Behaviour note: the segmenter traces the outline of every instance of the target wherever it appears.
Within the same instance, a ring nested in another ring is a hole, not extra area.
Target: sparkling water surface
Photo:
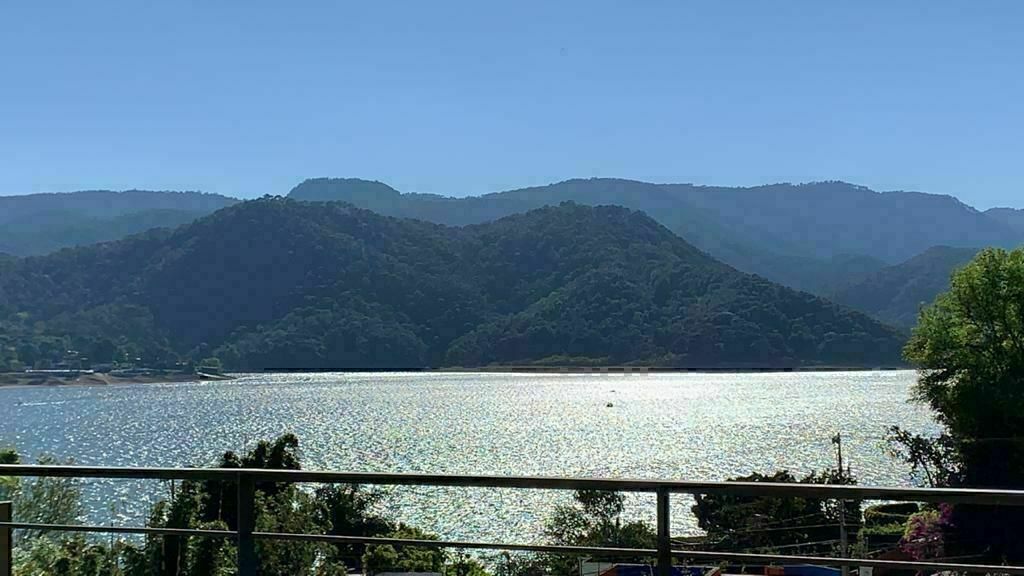
[[[12,446],[32,458],[44,453],[80,464],[127,466],[199,466],[214,463],[220,454],[292,431],[299,437],[304,468],[327,470],[719,480],[756,471],[789,470],[799,475],[834,464],[832,434],[843,432],[846,459],[862,484],[908,485],[908,470],[885,455],[882,436],[893,423],[915,432],[934,433],[939,429],[925,408],[908,402],[913,371],[713,374],[697,373],[635,375],[464,373],[251,374],[229,382],[0,388],[0,446]],[[562,491],[398,487],[380,488],[388,493],[383,513],[449,538],[541,542],[544,522],[555,505],[571,497]],[[167,493],[161,482],[93,481],[84,486],[89,522],[143,523],[149,502]],[[695,532],[689,497],[679,495],[673,501],[674,532]],[[629,498],[629,516],[654,522],[653,496],[639,495]]]

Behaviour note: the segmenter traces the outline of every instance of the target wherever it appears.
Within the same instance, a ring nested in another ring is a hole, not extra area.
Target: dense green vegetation
[[[692,510],[705,535],[685,539],[702,550],[831,555],[839,553],[840,514],[843,518],[854,556],[898,545],[919,559],[936,558],[944,549],[944,541],[918,529],[943,522],[946,507],[920,509],[916,504],[884,504],[861,510],[861,503],[789,497],[748,497],[721,493],[698,496]],[[236,549],[233,540],[207,537],[150,536],[142,540],[103,538],[83,534],[21,531],[15,545],[15,575],[59,574],[69,576],[218,575],[236,574]],[[553,554],[500,554],[476,559],[459,552],[412,546],[307,543],[260,540],[256,541],[260,575],[339,576],[353,570],[370,575],[391,571],[434,572],[457,576],[550,576],[573,573],[579,567],[577,556]],[[256,484],[255,519],[259,531],[436,540],[438,536],[380,515],[386,504],[384,494],[356,485],[319,485],[300,488],[292,484]],[[559,546],[606,547],[653,549],[657,543],[652,525],[625,517],[625,497],[616,493],[580,489],[570,502],[558,505],[545,523],[543,542]],[[236,484],[223,481],[187,481],[170,484],[167,495],[151,506],[147,527],[220,530],[237,529]],[[82,513],[77,482],[72,479],[21,479],[0,477],[0,498],[13,499],[16,521],[73,524]],[[299,439],[287,433],[272,442],[263,440],[245,453],[226,452],[217,460],[216,468],[301,469]],[[785,471],[734,478],[729,481],[822,484],[856,484],[849,470],[828,469],[799,478]],[[625,555],[603,557],[604,561],[651,564],[653,558]],[[3,449],[0,463],[19,463],[18,454]]]
[[[1024,488],[1024,248],[1010,252],[992,249],[982,251],[953,277],[950,290],[937,298],[934,304],[924,309],[906,349],[906,357],[922,370],[915,391],[917,399],[929,406],[946,429],[946,435],[932,441],[896,430],[895,444],[903,447],[902,455],[924,473],[932,485],[954,485],[976,487]],[[960,505],[950,509],[940,509],[918,519],[915,529],[925,539],[939,537],[947,544],[943,552],[954,555],[982,555],[990,560],[1017,563],[1024,559],[1024,546],[1017,529],[1024,517],[1015,507],[983,507]]]
[[[657,541],[656,533],[652,526],[644,522],[624,520],[625,500],[620,493],[586,490],[579,490],[574,493],[573,503],[558,506],[545,525],[546,538],[551,544],[563,546],[604,547],[654,549]],[[571,574],[579,572],[579,558],[574,556],[542,555],[534,559],[534,569],[518,570],[526,576],[533,572],[544,574]],[[609,562],[651,562],[651,558],[621,556],[602,558]]]
[[[103,539],[80,534],[20,531],[15,546],[15,575],[24,576],[59,574],[63,576],[225,576],[237,573],[235,541],[212,537],[147,536],[144,541]],[[381,516],[376,509],[383,496],[358,485],[320,485],[309,491],[297,485],[268,483],[256,485],[255,516],[257,530],[317,534],[433,539],[437,536]],[[370,575],[387,571],[438,572],[463,576],[486,576],[481,564],[472,559],[431,548],[328,544],[261,540],[257,541],[258,573],[267,576],[342,576],[351,568]],[[167,495],[152,506],[147,524],[151,527],[218,530],[237,529],[236,484],[216,481],[172,483]],[[40,523],[75,523],[82,512],[78,487],[74,480],[54,478],[31,481],[0,477],[0,499],[13,498],[15,517],[18,521]],[[299,440],[288,433],[273,441],[262,441],[243,455],[227,451],[214,466],[220,468],[301,469]],[[17,463],[20,457],[11,450],[0,451],[0,463]]]
[[[118,239],[153,228],[179,226],[238,201],[219,195],[190,192],[159,192],[132,190],[123,192],[99,191],[0,197],[0,251],[19,256],[45,254],[65,247],[91,244]]]
[[[968,248],[934,247],[917,256],[897,265],[884,268],[851,285],[838,289],[831,297],[834,301],[867,313],[891,325],[910,328],[915,324],[921,308],[929,304],[941,293],[947,290],[953,273],[972,259],[979,250]]]
[[[213,537],[147,536],[144,541],[100,538],[83,534],[21,531],[15,545],[15,575],[24,576],[59,574],[63,576],[228,576],[237,573],[235,541]],[[258,539],[257,544],[258,570],[264,576],[340,576],[352,570],[372,576],[384,572],[435,572],[453,576],[523,576],[568,574],[577,567],[577,557],[553,555],[503,555],[491,558],[487,569],[479,560],[454,551],[412,546],[307,543]],[[380,513],[385,495],[358,485],[320,485],[307,489],[295,485],[270,483],[256,485],[255,520],[259,531],[436,540],[436,535],[389,519]],[[654,548],[654,528],[643,522],[623,520],[624,499],[620,494],[594,491],[577,491],[572,502],[557,506],[545,527],[544,541],[555,545]],[[219,530],[237,529],[236,485],[230,482],[208,481],[173,482],[166,495],[151,507],[147,527]],[[74,479],[42,479],[33,481],[0,477],[0,498],[14,498],[16,522],[75,523],[82,512],[78,485]],[[214,466],[219,468],[301,469],[299,439],[287,433],[273,441],[261,441],[245,454],[226,452]],[[19,456],[9,449],[0,451],[0,463],[19,463]],[[622,556],[612,561],[651,561],[647,559]]]
[[[26,365],[62,347],[104,357],[125,355],[155,366],[218,357],[228,369],[293,368],[378,368],[521,363],[640,363],[690,367],[897,364],[902,335],[863,315],[737,271],[710,258],[645,215],[616,207],[588,207],[572,204],[546,208],[476,226],[450,228],[419,221],[389,218],[338,203],[322,204],[269,198],[236,205],[174,231],[156,230],[118,242],[68,250],[6,264],[0,274],[0,312],[8,365]]]
[[[839,539],[840,516],[843,515],[851,542],[855,540],[863,521],[860,502],[846,502],[842,509],[836,502],[818,499],[794,498],[747,497],[730,494],[697,495],[692,511],[700,528],[706,532],[705,547],[712,550],[735,551],[739,550],[760,551],[774,551],[797,544],[807,545],[801,552],[806,554],[829,555],[833,552],[833,543]],[[787,471],[780,471],[770,474],[753,473],[747,476],[732,478],[728,481],[818,484],[855,484],[856,480],[848,470],[829,469],[819,473],[813,472],[799,479]]]

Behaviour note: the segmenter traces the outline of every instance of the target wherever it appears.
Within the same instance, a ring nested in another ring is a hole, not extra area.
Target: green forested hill
[[[233,368],[371,368],[542,362],[700,366],[882,365],[898,363],[902,335],[861,314],[739,272],[707,256],[643,214],[620,208],[564,204],[461,229],[387,217],[339,203],[326,205],[270,198],[238,204],[173,231],[157,230],[121,241],[19,260],[0,268],[0,314],[5,332],[38,342],[56,338],[83,350],[115,348],[157,364],[216,354]]]
[[[909,328],[915,325],[920,307],[929,304],[941,293],[949,289],[950,280],[955,269],[967,264],[977,253],[978,249],[938,246],[895,266],[887,267],[851,285],[837,291],[833,297],[835,301],[865,312],[891,325]]]
[[[389,216],[420,219],[453,226],[483,223],[541,207],[571,202],[587,205],[617,205],[645,212],[692,244],[734,267],[803,289],[822,281],[831,271],[828,263],[795,256],[787,257],[745,235],[744,227],[722,225],[719,215],[697,207],[677,193],[661,185],[621,179],[575,179],[548,185],[460,198],[455,198],[429,194],[403,194],[384,184],[356,179],[319,178],[303,181],[290,192],[289,198],[322,201],[342,201]]]
[[[379,182],[325,178],[303,181],[289,195],[298,199],[344,201],[387,215],[416,218],[451,225],[479,223],[566,200],[588,205],[619,205],[643,211],[698,248],[743,271],[757,274],[785,285],[825,296],[886,266],[898,263],[935,245],[967,247],[994,246],[1012,247],[1024,242],[1024,229],[1009,223],[1017,214],[980,212],[949,196],[908,192],[878,192],[842,182],[822,182],[798,185],[781,184],[742,188],[649,183],[617,179],[575,179],[548,185],[461,198],[424,194],[402,194]]]
[[[486,293],[500,295],[499,302],[510,302],[501,316],[458,339],[450,348],[446,359],[453,364],[507,362],[526,357],[602,358],[614,363],[640,357],[659,364],[689,366],[748,365],[779,365],[807,363],[865,364],[898,363],[900,335],[861,316],[820,299],[735,270],[705,255],[642,213],[611,207],[590,208],[575,205],[537,210],[468,229],[474,240],[470,258],[485,263],[479,277],[490,284]]]

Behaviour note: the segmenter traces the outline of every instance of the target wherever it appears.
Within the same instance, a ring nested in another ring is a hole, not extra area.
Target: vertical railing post
[[[238,477],[237,512],[238,524],[237,528],[238,534],[238,546],[237,559],[239,576],[257,576],[257,560],[253,533],[255,529],[255,484],[251,474],[239,473]]]
[[[671,576],[672,572],[672,563],[670,529],[670,493],[667,488],[658,488],[657,493],[657,576]]]
[[[839,500],[839,507],[840,549],[840,556],[845,559],[849,557],[848,534],[845,517],[846,515],[846,500]],[[841,568],[841,576],[849,576],[849,566],[843,565]]]
[[[0,576],[11,576],[13,570],[12,566],[13,548],[13,530],[9,527],[0,527]],[[12,522],[12,502],[0,502],[0,522]]]

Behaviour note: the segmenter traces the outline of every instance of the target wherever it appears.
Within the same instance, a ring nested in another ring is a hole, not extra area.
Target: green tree
[[[150,522],[154,527],[193,528],[215,526],[233,530],[238,526],[237,498],[237,483],[220,481],[186,482],[172,485],[170,498],[155,504]],[[256,526],[258,531],[301,533],[323,533],[331,527],[321,523],[320,505],[315,495],[291,483],[257,483],[255,504]],[[235,553],[233,544],[226,540],[211,540],[205,543],[191,542],[185,538],[172,536],[148,541],[144,555],[145,561],[156,574],[201,576],[230,570]],[[312,576],[345,573],[334,546],[321,543],[303,543],[262,540],[256,543],[260,573],[267,576]],[[218,468],[300,469],[299,440],[294,434],[285,434],[273,441],[262,441],[246,453],[226,452],[218,463]]]
[[[707,532],[709,546],[721,550],[731,550],[756,548],[769,550],[775,547],[789,544],[835,540],[839,537],[840,507],[834,502],[817,499],[786,497],[757,497],[732,494],[697,495],[692,511],[698,521],[698,526]],[[770,475],[756,473],[743,477],[732,478],[728,481],[818,484],[855,484],[856,480],[846,471],[842,473],[832,469],[817,473],[812,473],[799,479],[787,471],[780,471]],[[861,521],[860,503],[846,502],[844,509],[846,523],[852,535],[856,533]]]
[[[929,437],[909,432],[897,426],[890,426],[885,438],[890,456],[903,461],[911,466],[911,475],[919,485],[930,487],[948,487],[961,484],[958,446],[952,437],[945,433],[935,437]]]
[[[398,553],[394,547],[390,545],[375,545],[368,547],[362,559],[362,564],[367,575],[372,576],[378,573],[388,571],[393,569],[397,566],[399,559]]]
[[[493,572],[495,576],[546,576],[548,573],[546,558],[534,554],[524,553],[512,553],[504,552],[496,557],[493,562],[494,566]]]
[[[922,311],[905,352],[906,358],[920,369],[914,398],[930,406],[953,440],[959,462],[959,481],[966,486],[1024,488],[1024,250],[985,249],[953,276],[950,289]],[[1024,542],[1008,526],[1021,526],[1024,515],[1015,510],[958,506],[952,522],[958,533],[955,537],[972,553],[987,553],[993,558],[1024,559]]]
[[[419,546],[407,546],[375,545],[368,546],[363,558],[363,565],[366,573],[371,575],[389,571],[406,572],[442,572],[445,562],[445,552],[438,548]],[[407,525],[399,525],[396,529],[386,535],[393,538],[416,540],[438,540],[437,536]]]
[[[117,540],[108,545],[82,534],[33,530],[19,530],[16,535],[14,555],[14,574],[18,576],[37,576],[55,574],[74,576],[135,576],[149,573],[127,571],[133,546],[123,540]],[[32,480],[20,478],[0,478],[0,500],[12,499],[15,521],[36,523],[65,524],[77,524],[82,512],[79,485],[74,479],[41,477]],[[0,450],[0,464],[17,464],[21,459],[14,450]],[[43,455],[38,460],[38,464],[51,465],[59,463],[55,458]]]
[[[19,486],[20,482],[18,477],[0,477],[0,501],[9,500],[16,492]],[[0,464],[20,464],[20,455],[13,449],[0,449]]]
[[[963,440],[1013,437],[1024,431],[1024,292],[1024,248],[1009,252],[997,249],[983,251],[969,264],[954,275],[950,291],[939,296],[933,304],[923,310],[905,351],[906,358],[920,368],[920,376],[915,391],[918,399],[928,404],[953,437]]]
[[[229,576],[236,573],[237,546],[232,539],[211,537],[147,536],[141,546],[122,539],[110,542],[89,535],[58,533],[46,534],[30,533],[19,539],[15,557],[17,576],[40,576],[54,574],[72,576]],[[437,536],[407,525],[396,524],[373,512],[382,495],[355,485],[320,486],[311,492],[293,484],[268,482],[256,484],[255,511],[256,531],[293,533],[388,537],[418,541],[439,540]],[[444,550],[431,546],[353,546],[259,539],[257,543],[258,571],[265,576],[345,576],[349,567],[364,568],[367,573],[386,571],[440,572],[460,576],[488,576],[483,564],[461,553],[449,561]],[[219,530],[235,530],[238,522],[236,484],[231,482],[183,482],[168,483],[168,496],[152,505],[148,523],[150,527]],[[42,479],[32,482],[4,481],[5,495],[15,499],[16,519],[44,523],[75,523],[81,512],[77,483],[61,479]],[[261,441],[245,453],[226,452],[216,464],[222,468],[301,469],[298,437],[286,433],[273,441]],[[1,450],[0,463],[17,463],[20,457],[12,450]],[[52,459],[42,458],[40,463],[53,463]]]
[[[490,576],[482,563],[462,552],[456,554],[454,558],[447,567],[446,573],[452,576]]]
[[[569,504],[559,505],[547,522],[545,532],[549,540],[556,545],[637,548],[654,548],[656,544],[656,534],[648,524],[637,521],[624,521],[622,515],[625,509],[625,499],[620,493],[594,490],[577,490],[574,495],[574,501]],[[578,570],[577,557],[552,555],[544,558],[547,569],[553,574],[568,574]],[[642,562],[650,559],[626,556],[609,559],[624,562]]]
[[[39,477],[31,480],[23,479],[18,483],[13,495],[13,511],[16,521],[49,524],[72,524],[77,522],[82,513],[79,484],[74,478]],[[36,530],[21,530],[18,535],[18,540],[32,540],[45,535],[56,537],[54,533],[46,533]],[[37,463],[41,465],[55,465],[60,463],[51,456],[43,455],[38,458]]]
[[[360,536],[374,536],[392,532],[396,527],[392,522],[374,512],[374,508],[384,496],[379,492],[371,491],[357,485],[344,485],[334,484],[318,487],[315,492],[316,509],[314,513],[317,521],[322,526],[329,526],[327,533],[331,535]],[[362,569],[362,561],[367,546],[359,544],[337,544],[337,557],[347,565]]]

